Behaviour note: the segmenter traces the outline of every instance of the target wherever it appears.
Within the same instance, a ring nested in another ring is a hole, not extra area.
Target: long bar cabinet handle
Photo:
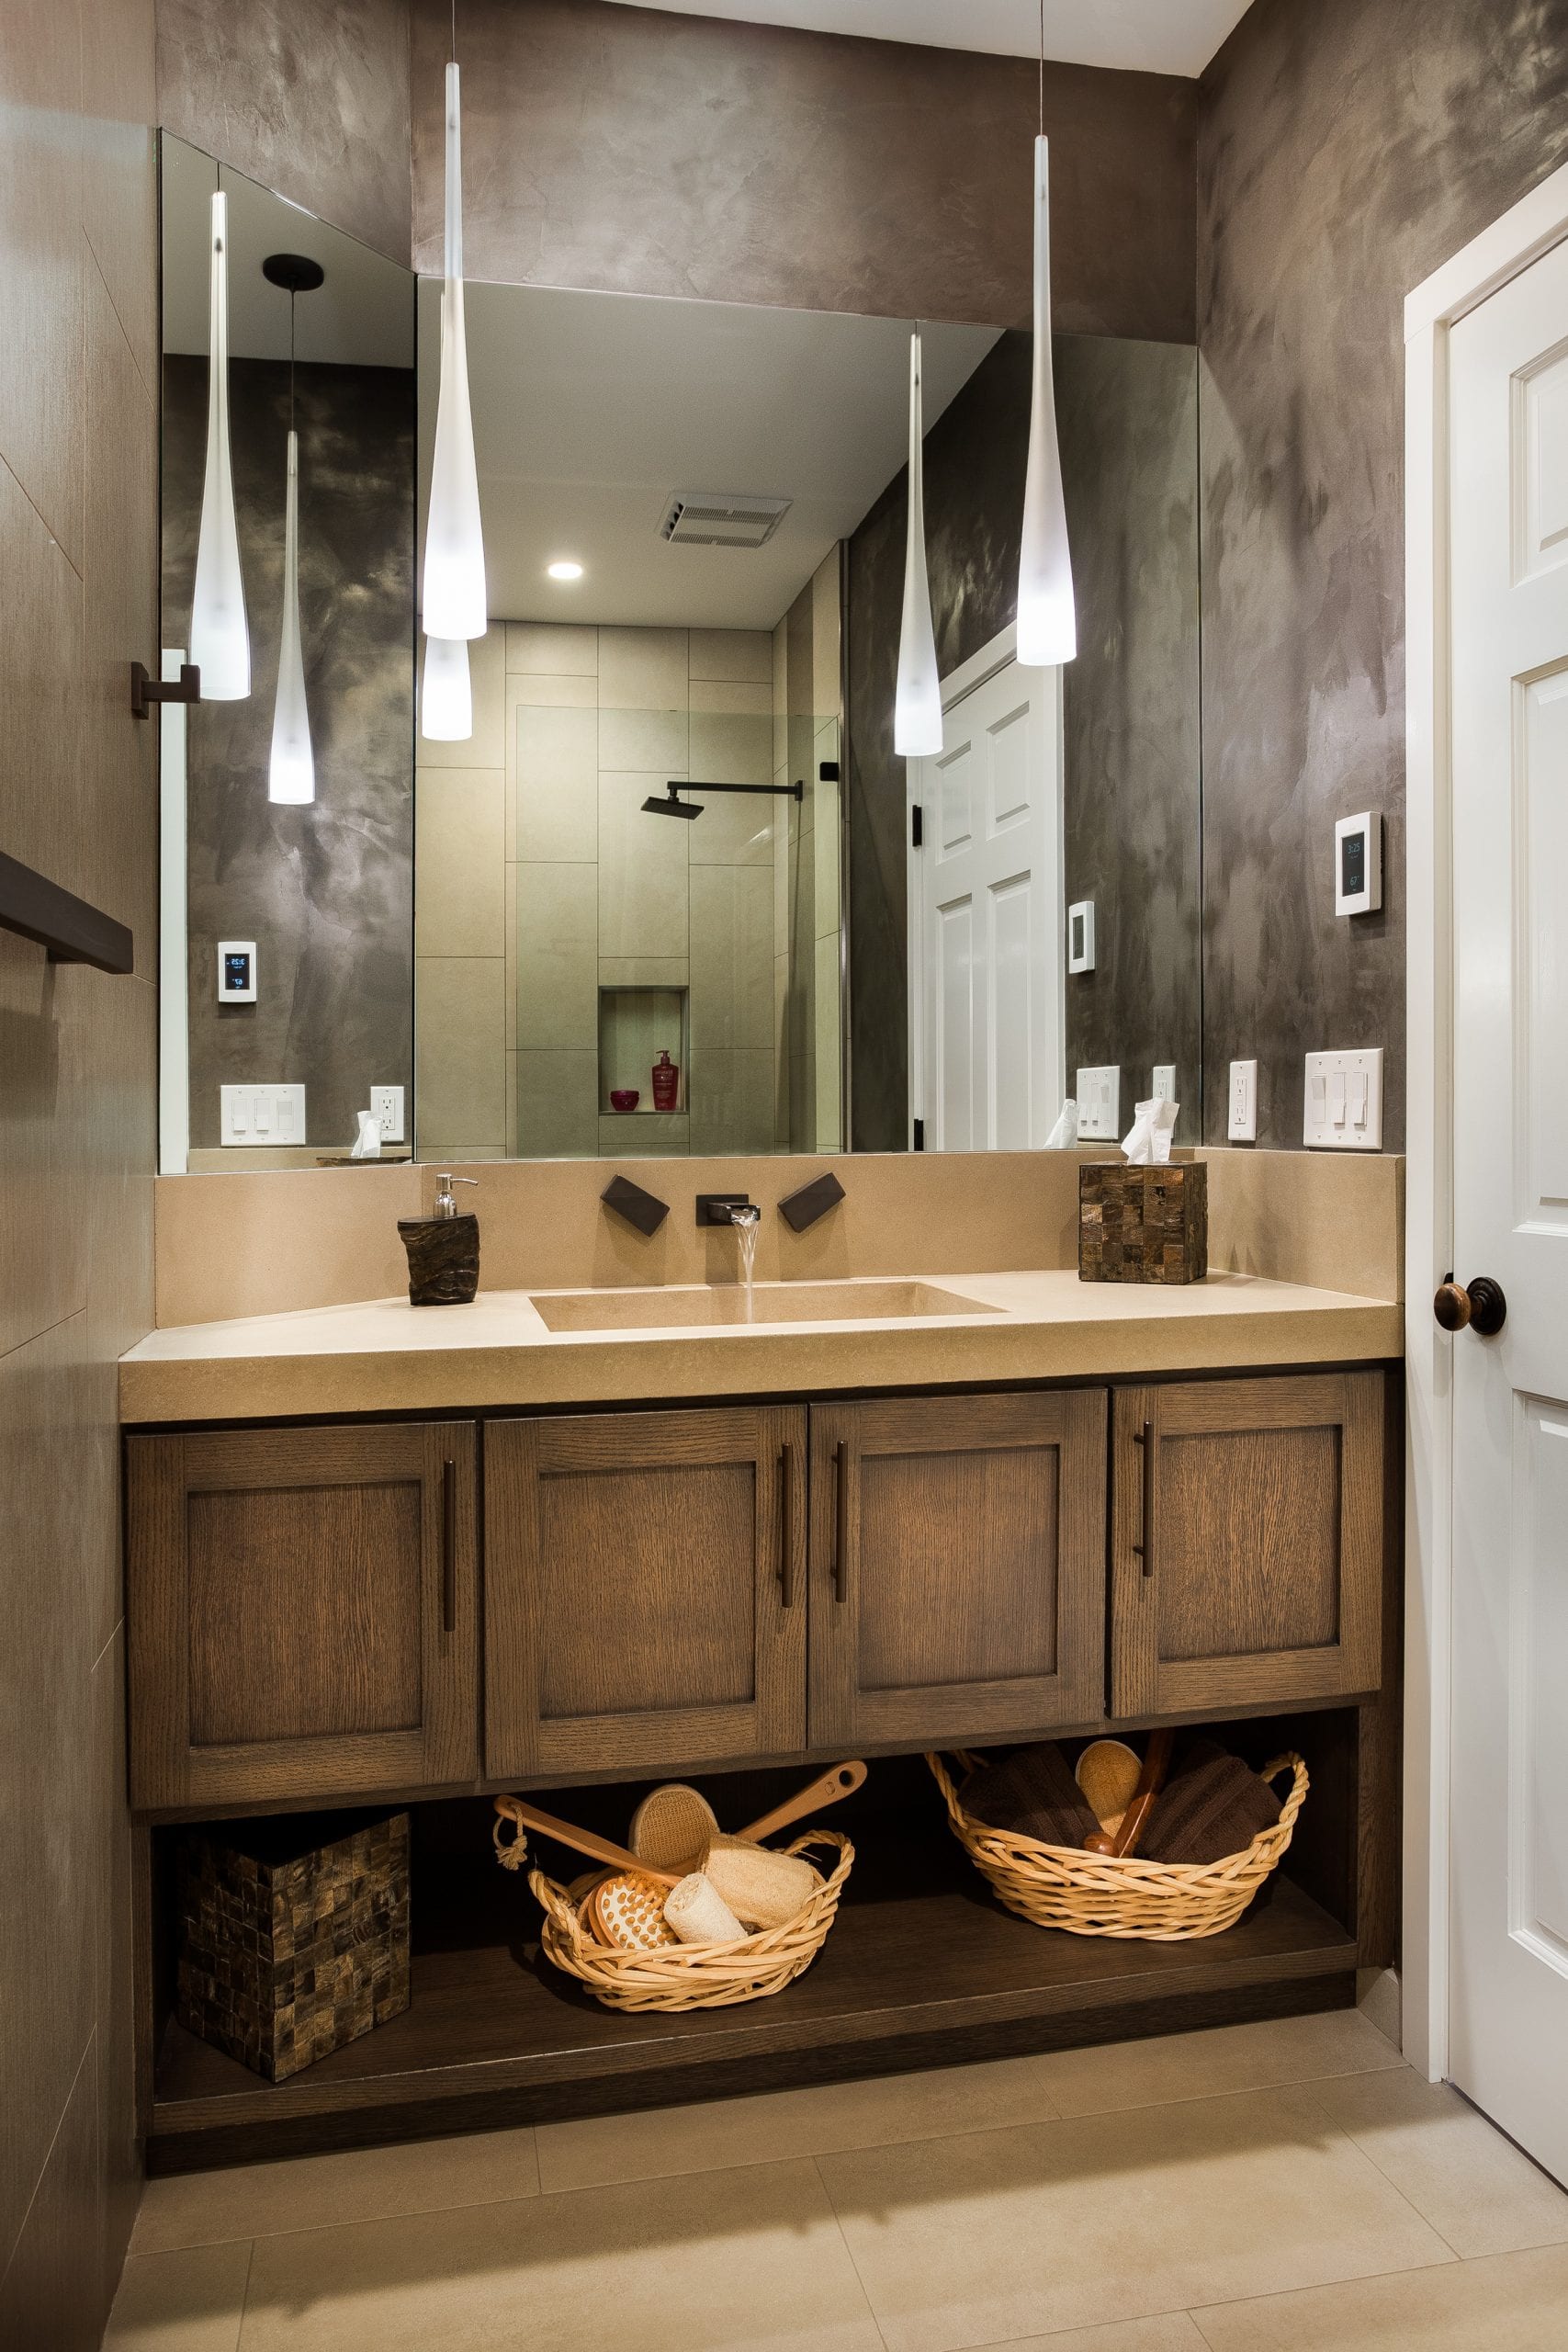
[[[793,1505],[794,1448],[786,1442],[782,1446],[779,1459],[781,1559],[779,1571],[783,1609],[790,1611],[795,1604],[795,1579],[794,1548]]]
[[[1142,1541],[1133,1545],[1133,1552],[1142,1559],[1144,1577],[1150,1578],[1156,1574],[1156,1475],[1157,1432],[1153,1419],[1145,1419],[1140,1430],[1134,1431],[1134,1442],[1142,1448]]]
[[[443,1468],[442,1590],[442,1631],[450,1635],[456,1629],[457,1464],[454,1459],[446,1459]]]
[[[848,1575],[848,1512],[849,1450],[846,1442],[839,1441],[834,1451],[835,1473],[835,1554],[832,1572],[836,1604],[843,1604],[847,1599]]]

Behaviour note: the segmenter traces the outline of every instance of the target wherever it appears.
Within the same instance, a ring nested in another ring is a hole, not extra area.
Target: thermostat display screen
[[[1344,897],[1359,897],[1366,889],[1366,837],[1363,831],[1358,831],[1345,836],[1341,842],[1342,869],[1341,876],[1341,892]]]
[[[249,988],[251,967],[249,954],[231,951],[224,956],[224,985],[231,989]]]

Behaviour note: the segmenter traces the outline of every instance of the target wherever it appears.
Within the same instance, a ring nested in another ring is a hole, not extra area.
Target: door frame
[[[1561,167],[1418,286],[1405,300],[1406,595],[1408,687],[1406,727],[1407,825],[1406,1579],[1404,1736],[1403,2038],[1405,2055],[1434,2081],[1446,2075],[1449,2062],[1453,1448],[1451,1342],[1438,1331],[1427,1303],[1453,1263],[1453,864],[1450,713],[1449,370],[1450,329],[1568,236],[1568,165]]]
[[[919,760],[906,757],[904,834],[906,870],[906,1010],[908,1080],[907,1148],[914,1150],[916,1121],[927,1116],[923,1092],[925,1066],[923,870],[912,847],[912,813],[917,802]],[[1014,619],[941,681],[939,689],[943,715],[1016,661],[1017,626]],[[1064,672],[1059,665],[1055,672],[1055,722],[1056,774],[1055,783],[1057,880],[1055,957],[1059,980],[1064,969],[1065,808]],[[1064,1080],[1066,1083],[1064,1003]]]

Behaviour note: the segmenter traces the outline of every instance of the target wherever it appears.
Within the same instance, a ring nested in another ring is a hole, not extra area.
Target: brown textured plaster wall
[[[1404,934],[1403,299],[1416,284],[1568,156],[1568,6],[1549,0],[1258,0],[1203,79],[1200,129],[1200,339],[1203,360],[1204,1042],[1210,1140],[1224,1139],[1226,1065],[1233,1057],[1259,1059],[1259,1143],[1302,1145],[1303,1055],[1315,1047],[1385,1047],[1385,1149],[1404,1144]],[[1385,910],[1378,916],[1337,920],[1332,908],[1332,822],[1369,806],[1385,814]]]
[[[157,119],[163,127],[407,266],[410,254],[409,0],[157,0]]]
[[[465,260],[470,275],[490,279],[1005,324],[1029,317],[1032,147],[1037,119],[1037,68],[1024,61],[659,12],[592,0],[462,0],[457,22],[464,95]],[[1044,109],[1053,158],[1055,299],[1062,331],[1192,339],[1195,85],[1172,77],[1048,65]],[[451,17],[446,0],[413,0],[412,102],[415,266],[440,268],[444,82]]]
[[[131,1880],[146,1836],[130,1827],[125,1781],[117,1357],[151,1328],[157,978],[157,729],[130,714],[129,662],[156,662],[157,358],[154,41],[151,0],[6,0],[0,28],[0,279],[7,292],[0,379],[0,846],[133,930],[136,970],[125,978],[49,961],[39,946],[0,933],[0,2344],[46,2352],[99,2343],[137,2204],[140,2165],[132,2087]]]

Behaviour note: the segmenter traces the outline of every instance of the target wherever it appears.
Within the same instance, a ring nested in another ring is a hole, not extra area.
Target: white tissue
[[[1156,1098],[1135,1104],[1134,1125],[1120,1148],[1129,1164],[1164,1164],[1169,1161],[1173,1131],[1180,1106],[1165,1099]]]
[[[1066,1149],[1076,1148],[1078,1140],[1078,1114],[1076,1100],[1070,1097],[1066,1099],[1057,1121],[1048,1136],[1043,1148],[1046,1149]]]
[[[356,1159],[379,1159],[381,1138],[378,1116],[374,1111],[364,1110],[357,1113],[358,1133],[351,1150],[351,1158]]]

